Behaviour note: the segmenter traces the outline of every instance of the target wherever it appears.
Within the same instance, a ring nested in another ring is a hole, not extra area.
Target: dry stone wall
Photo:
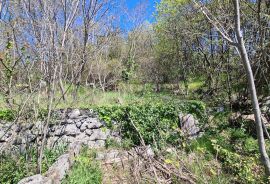
[[[111,135],[111,131],[107,129],[104,122],[99,120],[97,114],[90,110],[69,109],[67,110],[60,110],[53,112],[53,117],[46,131],[45,125],[46,123],[41,121],[34,123],[27,123],[22,124],[16,123],[14,125],[10,125],[10,123],[0,123],[0,151],[24,151],[27,146],[36,145],[41,145],[43,135],[45,135],[44,132],[46,132],[46,147],[51,148],[59,144],[69,144],[75,141],[79,141],[81,143],[90,147],[100,147],[105,145],[105,140]]]

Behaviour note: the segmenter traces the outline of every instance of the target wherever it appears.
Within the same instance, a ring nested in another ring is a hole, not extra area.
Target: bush
[[[184,112],[194,114],[197,118],[203,119],[205,110],[205,107],[203,103],[195,101],[186,102],[174,103],[170,102],[166,103],[155,103],[135,104],[131,104],[127,106],[116,106],[98,107],[97,110],[101,119],[105,121],[110,128],[118,128],[121,133],[124,139],[132,140],[133,145],[139,145],[141,141],[140,134],[144,140],[146,144],[150,144],[159,147],[163,146],[165,144],[171,144],[176,146],[180,145],[182,139],[181,132],[178,125],[179,125],[178,114],[180,112]]]

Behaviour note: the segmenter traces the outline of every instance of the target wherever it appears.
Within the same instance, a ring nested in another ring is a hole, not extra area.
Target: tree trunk
[[[261,156],[262,163],[264,164],[265,170],[268,177],[270,174],[270,163],[269,158],[267,154],[265,146],[265,142],[262,125],[261,114],[257,97],[256,89],[252,70],[248,56],[244,43],[243,36],[241,32],[240,25],[240,15],[239,0],[233,0],[234,4],[235,18],[234,16],[235,22],[235,29],[238,43],[237,44],[237,50],[238,50],[245,68],[245,69],[247,76],[251,98],[256,124],[256,128],[259,147],[259,149]]]

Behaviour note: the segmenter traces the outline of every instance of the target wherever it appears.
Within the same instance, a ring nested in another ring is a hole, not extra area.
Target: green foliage
[[[38,159],[37,152],[35,149],[31,149],[29,150],[28,150],[24,153],[20,155],[14,155],[12,156],[8,154],[4,154],[0,155],[0,183],[3,184],[9,184],[18,183],[22,178],[36,174],[37,168]],[[63,145],[58,147],[51,150],[45,149],[44,152],[44,157],[42,167],[43,172],[45,172],[56,160],[61,154],[63,154],[67,147]]]
[[[0,113],[0,120],[11,121],[14,119],[14,114],[15,112],[11,110],[1,110]]]
[[[180,145],[182,139],[182,135],[178,125],[179,125],[178,115],[180,111],[181,112],[189,113],[193,114],[202,120],[204,116],[205,106],[202,102],[196,101],[188,101],[184,102],[165,102],[137,104],[130,104],[127,106],[114,106],[98,107],[97,110],[99,113],[99,117],[105,121],[110,128],[119,128],[122,134],[123,138],[130,141],[135,145],[139,145],[141,141],[139,133],[140,133],[146,144],[151,144],[158,147],[162,146],[166,144]]]
[[[110,148],[114,148],[123,149],[121,148],[127,149],[127,150],[132,148],[133,144],[133,141],[129,139],[124,139],[120,141],[116,141],[115,139],[107,139],[105,142],[105,146],[107,149]]]
[[[246,184],[247,183],[264,183],[263,170],[260,164],[258,148],[257,140],[248,134],[246,129],[242,127],[234,127],[227,122],[229,113],[225,112],[226,113],[217,113],[214,117],[212,121],[216,125],[211,127],[211,131],[207,131],[204,135],[196,140],[193,140],[190,145],[186,148],[191,151],[203,152],[206,159],[208,155],[211,160],[211,156],[216,158],[222,163],[223,171],[230,175],[233,175],[233,182]]]
[[[227,172],[231,173],[235,175],[235,181],[243,183],[263,183],[261,177],[262,171],[258,165],[259,160],[259,156],[258,154],[250,156],[244,156],[232,151],[227,149],[223,147],[222,143],[217,141],[218,140],[211,140],[214,148],[218,157],[223,161],[223,165]]]
[[[98,162],[94,160],[95,156],[95,152],[90,150],[90,151],[85,149],[79,157],[77,157],[71,171],[66,178],[62,183],[65,184],[101,184],[102,182],[102,173],[99,162]]]

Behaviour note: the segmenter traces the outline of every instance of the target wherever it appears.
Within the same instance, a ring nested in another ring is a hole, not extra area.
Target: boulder
[[[196,120],[192,114],[183,115],[185,114],[179,113],[179,115],[180,127],[182,131],[184,134],[185,135],[190,138],[196,138],[198,135],[200,131],[200,128],[198,127],[199,123],[197,119]]]
[[[15,139],[13,143],[15,145],[25,144],[26,142],[25,138],[18,135]]]
[[[74,161],[76,156],[78,156],[82,148],[82,142],[80,141],[75,141],[73,142],[69,145],[68,152],[69,156],[69,160],[72,165]]]
[[[76,139],[76,137],[65,135],[63,136],[59,139],[59,142],[64,144],[67,143],[71,143],[75,141]]]

